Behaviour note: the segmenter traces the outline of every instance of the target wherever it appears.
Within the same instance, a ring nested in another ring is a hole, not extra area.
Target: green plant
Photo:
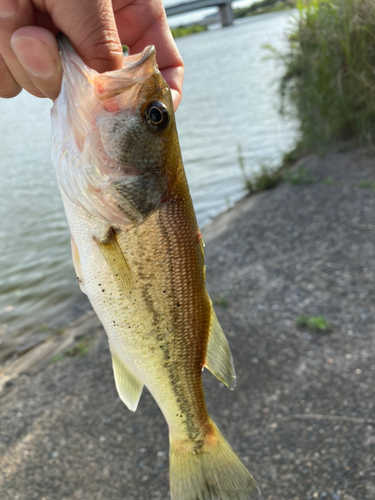
[[[281,180],[281,176],[278,169],[273,169],[266,164],[262,164],[260,168],[260,172],[256,173],[257,174],[251,173],[249,174],[246,170],[241,146],[237,145],[238,154],[237,158],[243,177],[244,183],[244,187],[249,193],[253,193],[262,191],[273,188],[278,185]]]
[[[325,317],[321,315],[316,317],[305,315],[299,315],[296,320],[296,324],[299,326],[305,326],[312,329],[317,331],[326,332],[330,330],[330,325],[326,318]]]
[[[224,294],[220,294],[220,295],[214,298],[213,300],[213,304],[218,305],[222,307],[227,307],[228,305],[226,298]]]
[[[61,361],[63,359],[63,355],[55,355],[57,356],[53,356],[50,361],[51,363],[55,363]]]
[[[49,332],[50,330],[50,326],[46,323],[45,323],[41,325],[39,329],[40,332]]]
[[[79,356],[83,356],[87,354],[90,350],[92,346],[92,339],[88,338],[83,338],[74,346],[66,352],[67,355],[72,357]]]
[[[285,0],[287,1],[279,0],[262,0],[245,7],[239,8],[234,8],[234,18],[239,18],[257,15],[266,13],[275,12],[288,9],[295,7],[295,0]]]
[[[328,185],[332,185],[334,183],[334,179],[332,177],[329,177],[325,178],[321,181],[322,183],[323,184]]]
[[[362,181],[357,185],[360,187],[364,189],[368,189],[373,191],[374,193],[375,191],[375,182],[371,181]]]
[[[294,185],[298,185],[309,184],[316,182],[315,181],[314,177],[311,175],[310,171],[305,168],[304,166],[300,166],[297,170],[284,174],[284,180]]]
[[[375,60],[375,10],[373,0],[297,0],[299,15],[296,27],[289,37],[288,49],[283,53],[269,47],[275,57],[283,63],[284,71],[280,84],[280,91],[282,99],[281,111],[285,114],[291,114],[299,118],[303,144],[311,149],[334,141],[351,139],[360,143],[373,144],[375,131],[375,76],[374,72]]]
[[[191,34],[203,32],[208,30],[207,26],[198,24],[196,24],[192,26],[182,26],[184,25],[175,28],[171,28],[172,36],[175,38],[187,36]]]

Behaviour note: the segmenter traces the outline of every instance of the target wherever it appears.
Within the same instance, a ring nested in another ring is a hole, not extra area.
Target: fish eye
[[[169,123],[169,114],[167,108],[163,103],[159,102],[151,102],[146,108],[144,112],[144,117],[145,123],[148,129],[152,132],[160,132],[164,131],[167,127]]]

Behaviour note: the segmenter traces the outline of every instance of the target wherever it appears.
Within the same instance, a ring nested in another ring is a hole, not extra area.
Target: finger
[[[155,45],[159,68],[167,82],[171,88],[175,109],[177,109],[182,97],[182,87],[184,70],[183,67],[183,62],[171,33],[163,5],[161,1],[151,2],[148,0],[143,0],[135,2],[122,1],[118,0],[115,5],[116,6],[115,13],[119,31],[120,38],[124,44],[128,45],[130,53],[136,53],[140,52],[149,44]],[[128,3],[125,7],[123,3]]]
[[[85,63],[92,68],[100,72],[115,70],[121,68],[122,64],[123,56],[122,48],[118,34],[113,12],[111,0],[102,0],[98,1],[86,0],[61,0],[54,2],[53,7],[49,12],[55,26],[61,30],[69,39],[72,44]]]
[[[40,92],[41,96],[47,97],[54,99],[58,96],[61,87],[62,69],[58,48],[55,36],[49,31],[43,28],[37,27],[24,27],[16,31],[11,38],[11,45],[22,66],[28,75],[31,81]]]
[[[182,87],[183,83],[184,71],[183,67],[172,67],[170,68],[165,68],[162,72],[164,78],[170,87],[175,111],[177,110],[179,106],[182,99]]]
[[[0,53],[0,97],[5,98],[10,98],[14,97],[20,93],[22,89],[17,83],[14,79]]]
[[[7,0],[7,2],[0,1],[0,52],[8,68],[14,79],[20,87],[24,88],[33,94],[39,94],[39,92],[30,79],[14,53],[10,43],[10,39],[14,31],[23,26],[28,25],[33,25],[35,21],[34,13],[32,5],[29,0]]]

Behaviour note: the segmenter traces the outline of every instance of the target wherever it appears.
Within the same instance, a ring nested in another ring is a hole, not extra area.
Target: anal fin
[[[231,352],[225,335],[219,323],[212,305],[211,303],[211,321],[210,332],[206,357],[205,366],[211,373],[233,391],[236,384],[236,377]]]
[[[141,395],[143,388],[143,384],[129,369],[112,348],[111,352],[113,369],[116,387],[120,398],[128,408],[130,410],[134,412],[136,411]]]
[[[117,240],[115,230],[112,228],[108,231],[107,238],[103,241],[93,237],[106,261],[116,282],[125,293],[127,297],[129,297],[132,286],[131,274],[129,266]]]

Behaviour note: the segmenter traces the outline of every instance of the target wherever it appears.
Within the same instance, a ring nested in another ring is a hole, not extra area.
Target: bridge
[[[166,6],[165,9],[167,16],[171,16],[181,14],[192,11],[216,6],[220,8],[219,9],[222,25],[224,27],[233,25],[233,13],[231,5],[231,0],[195,0],[181,3],[170,6]]]

